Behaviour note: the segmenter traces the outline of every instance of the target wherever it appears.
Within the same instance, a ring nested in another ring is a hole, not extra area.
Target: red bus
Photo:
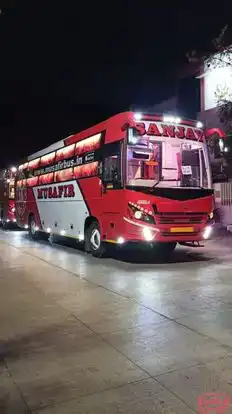
[[[5,228],[16,227],[15,206],[15,180],[16,168],[12,167],[11,169],[5,169],[0,171],[0,221],[4,229]]]
[[[79,133],[70,136],[30,156],[18,169],[16,188],[16,209],[18,226],[28,228],[30,236],[34,239],[38,238],[41,232],[76,238],[80,241],[84,241],[86,251],[98,256],[103,254],[107,242],[121,244],[132,242],[150,243],[158,251],[168,253],[172,252],[178,242],[194,244],[210,237],[212,228],[210,223],[213,207],[213,195],[211,175],[208,153],[203,131],[196,122],[176,118],[125,112],[114,116],[109,119]]]

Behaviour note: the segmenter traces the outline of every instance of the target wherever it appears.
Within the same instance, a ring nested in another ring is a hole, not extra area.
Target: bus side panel
[[[27,191],[28,196],[27,205],[27,211],[26,224],[28,224],[30,214],[33,214],[37,226],[40,227],[41,227],[41,219],[38,208],[36,200],[34,193],[33,188],[28,188]]]
[[[88,209],[77,181],[72,180],[61,183],[55,183],[48,185],[44,185],[33,188],[34,197],[36,201],[42,229],[46,231],[50,229],[53,234],[59,234],[64,231],[66,236],[76,238],[84,233],[84,226],[85,220],[89,215]],[[71,188],[72,191],[69,194],[67,189]]]
[[[101,180],[98,178],[90,178],[88,179],[83,179],[78,182],[80,186],[84,197],[88,204],[91,216],[95,217],[98,221],[101,229],[101,232],[105,239],[114,240],[119,237],[123,235],[124,229],[123,215],[125,208],[125,190],[121,189],[116,190],[108,189],[104,193]]]
[[[16,193],[16,203],[15,201],[16,215],[17,223],[19,227],[24,227],[28,225],[29,219],[29,214],[33,214],[37,226],[39,227],[41,226],[40,219],[38,211],[36,202],[32,188],[27,188],[23,187],[25,188],[17,188]]]
[[[107,192],[103,194],[102,203],[102,220],[104,229],[104,233],[106,240],[112,241],[116,241],[120,237],[125,237],[125,223],[123,219],[124,214],[125,210],[125,189],[114,189],[112,190],[107,190]]]
[[[100,225],[102,231],[103,231],[102,226],[102,222],[101,218],[102,212],[102,198],[101,181],[99,177],[89,177],[91,178],[87,178],[79,179],[78,182],[80,189],[87,206],[89,211],[89,215],[95,218],[96,218]]]

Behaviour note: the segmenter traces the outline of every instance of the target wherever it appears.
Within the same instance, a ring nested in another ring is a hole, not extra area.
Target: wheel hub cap
[[[91,235],[91,238],[90,239],[93,249],[96,250],[100,247],[101,241],[100,237],[100,233],[98,229],[94,229]]]
[[[34,236],[36,232],[36,225],[34,221],[32,221],[31,224],[31,232]]]

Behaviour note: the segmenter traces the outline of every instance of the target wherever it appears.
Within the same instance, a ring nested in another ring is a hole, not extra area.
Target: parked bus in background
[[[177,243],[194,245],[210,237],[212,230],[211,224],[213,204],[213,195],[211,173],[208,152],[203,131],[197,122],[170,117],[138,114],[131,112],[126,112],[114,116],[107,120],[81,132],[68,137],[28,157],[18,169],[16,187],[16,213],[18,226],[27,228],[31,237],[36,240],[42,233],[71,237],[84,242],[85,250],[96,256],[101,256],[104,252],[107,243],[121,244],[132,242],[145,243],[154,247],[155,252],[170,254],[174,249]]]
[[[16,227],[15,206],[15,180],[16,168],[12,167],[11,169],[5,169],[0,171],[0,221],[4,229],[5,228]]]

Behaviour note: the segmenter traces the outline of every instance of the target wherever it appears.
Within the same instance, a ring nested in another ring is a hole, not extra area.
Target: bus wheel
[[[90,226],[86,229],[85,236],[85,251],[92,254],[92,255],[96,257],[100,257],[104,255],[105,251],[105,248],[101,240],[101,234],[99,225],[96,220],[90,224]]]
[[[32,214],[29,218],[29,234],[30,238],[34,240],[38,240],[39,238],[39,231],[38,233],[37,228],[35,220],[33,215]]]
[[[9,226],[7,222],[5,220],[2,222],[2,226],[3,230],[8,230]]]
[[[166,258],[170,257],[175,249],[175,248],[177,244],[176,242],[168,242],[164,243],[160,242],[156,242],[158,243],[154,245],[154,249],[155,253],[158,257]]]

